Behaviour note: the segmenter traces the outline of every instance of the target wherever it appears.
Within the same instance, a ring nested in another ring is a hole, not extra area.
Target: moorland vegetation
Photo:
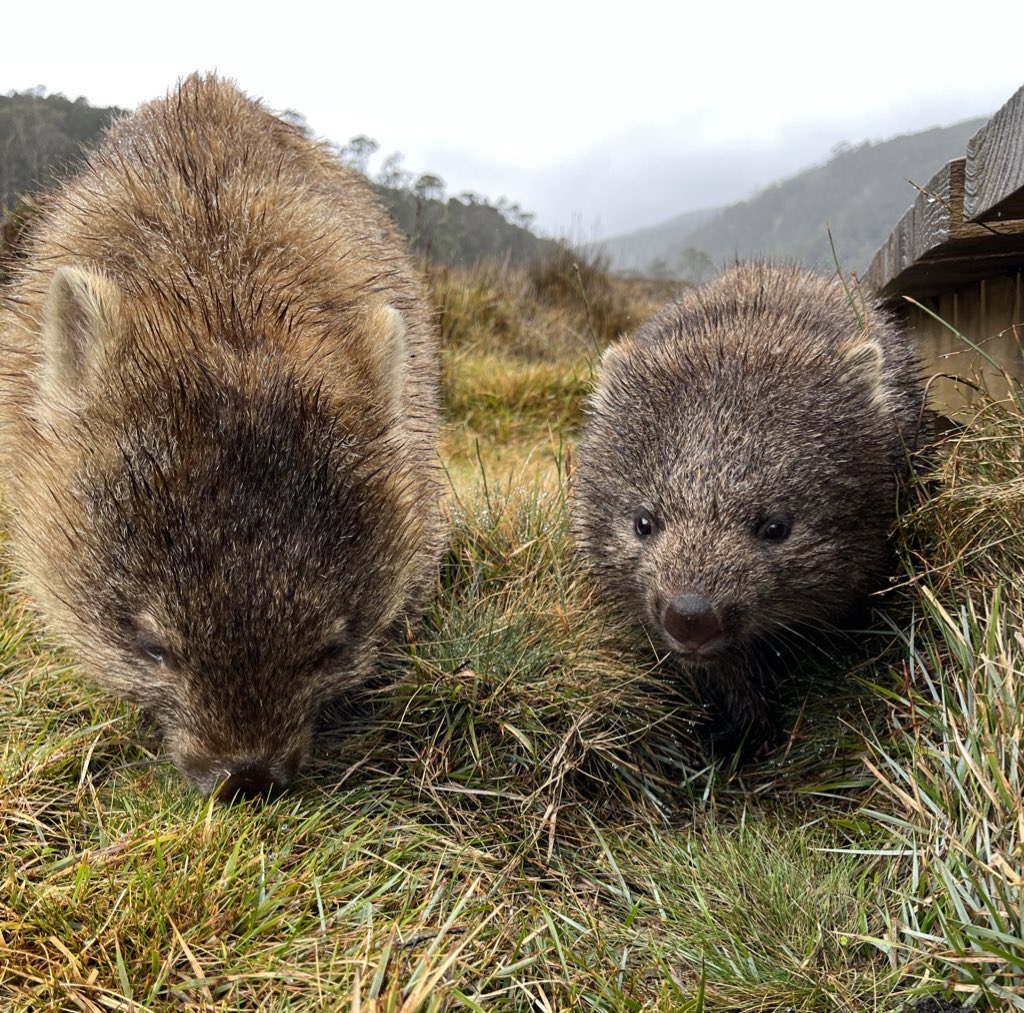
[[[4,592],[0,630],[0,834],[0,1001],[7,1009],[344,1008],[363,1010],[951,1010],[969,996],[982,1008],[1024,1008],[1024,916],[1021,871],[1024,720],[1022,397],[986,401],[920,473],[894,536],[900,568],[872,623],[831,656],[809,656],[782,688],[787,741],[761,763],[708,765],[698,745],[701,706],[629,624],[604,611],[572,548],[566,515],[575,437],[597,354],[668,295],[663,284],[623,281],[566,249],[530,267],[490,261],[469,269],[426,266],[444,345],[447,426],[444,443],[453,530],[433,608],[387,660],[392,689],[371,702],[332,714],[310,765],[293,792],[270,804],[217,805],[200,799],[163,760],[155,734],[135,711],[99,694],[42,635],[14,589]]]

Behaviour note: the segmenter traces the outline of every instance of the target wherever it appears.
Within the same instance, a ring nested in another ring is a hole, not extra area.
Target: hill
[[[96,140],[114,117],[123,111],[115,107],[93,107],[82,96],[72,101],[61,94],[45,95],[42,89],[34,89],[28,92],[0,95],[0,217],[16,205],[21,196],[45,188],[80,161],[83,148]]]
[[[505,259],[514,264],[521,264],[553,254],[558,247],[555,242],[538,237],[523,225],[508,220],[502,210],[484,199],[473,196],[437,198],[423,197],[411,189],[390,187],[374,183],[375,190],[396,223],[409,240],[413,250],[434,262],[451,266],[469,266],[485,258]]]
[[[720,213],[722,207],[685,212],[661,224],[644,228],[606,240],[603,245],[616,270],[643,274],[658,273],[658,261],[663,262],[668,273],[673,273],[678,252],[683,248],[679,246],[680,238],[688,235]]]
[[[402,156],[392,154],[387,182],[371,180],[374,189],[414,249],[441,264],[468,266],[487,256],[517,264],[553,254],[557,243],[537,237],[525,226],[529,219],[516,205],[503,200],[495,204],[477,195],[463,195],[463,199],[445,197],[443,181],[434,175],[394,172]],[[93,107],[82,97],[73,101],[60,94],[46,95],[42,88],[0,96],[0,222],[16,207],[22,198],[46,188],[79,163],[84,150],[96,144],[113,118],[123,112],[115,107]],[[282,115],[303,132],[312,133],[302,116],[289,110]],[[23,216],[17,216],[2,232],[9,242],[16,238]],[[351,146],[335,149],[342,160],[353,151]],[[366,174],[365,163],[349,165]],[[358,138],[363,145],[377,146],[368,138]]]
[[[987,120],[981,118],[885,140],[841,147],[828,162],[768,187],[749,200],[715,211],[689,212],[658,226],[612,238],[605,245],[614,267],[696,280],[694,269],[706,269],[708,261],[719,266],[733,259],[767,254],[829,269],[834,264],[827,233],[831,229],[841,262],[850,269],[861,271],[917,194],[907,179],[923,185],[944,162],[962,153],[969,139]]]

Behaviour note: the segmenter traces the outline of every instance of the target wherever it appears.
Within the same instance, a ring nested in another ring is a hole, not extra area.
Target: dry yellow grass
[[[606,346],[653,312],[679,286],[672,284],[622,280],[606,274],[592,258],[567,250],[563,255],[525,269],[488,261],[468,270],[427,267],[428,280],[438,313],[444,351],[444,389],[448,420],[442,454],[456,486],[474,485],[485,475],[500,483],[514,475],[517,481],[557,478],[559,463],[575,437],[597,359]]]

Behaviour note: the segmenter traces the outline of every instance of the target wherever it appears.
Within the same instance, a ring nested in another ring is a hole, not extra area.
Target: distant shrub
[[[489,342],[509,343],[521,327],[520,315],[509,280],[508,266],[500,261],[484,260],[471,270],[454,269],[446,266],[426,266],[432,296],[438,315],[438,325],[442,344],[446,347],[462,347],[487,338]]]
[[[584,249],[561,245],[552,253],[532,262],[526,269],[533,296],[543,304],[561,306],[581,315],[585,321],[590,338],[595,347],[602,347],[615,340],[638,322],[634,313],[635,297],[623,282],[610,274],[607,258],[602,254]]]

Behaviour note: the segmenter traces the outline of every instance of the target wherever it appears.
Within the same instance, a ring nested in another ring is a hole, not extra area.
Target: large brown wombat
[[[721,710],[720,745],[758,752],[776,736],[767,698],[775,670],[810,633],[831,627],[881,583],[890,561],[889,536],[909,450],[917,444],[924,399],[915,355],[907,339],[878,309],[834,281],[790,267],[761,263],[735,267],[700,290],[690,292],[605,354],[579,452],[574,494],[576,535],[601,584],[618,606],[634,614],[655,640],[677,654]]]
[[[396,234],[363,181],[227,82],[192,76],[173,93],[115,124],[85,170],[46,201],[0,323],[0,453],[16,563],[51,628],[100,683],[149,711],[162,727],[171,759],[197,787],[228,797],[272,792],[289,784],[306,754],[319,708],[363,685],[383,640],[417,608],[431,585],[444,538],[437,468],[438,362],[426,301]]]

